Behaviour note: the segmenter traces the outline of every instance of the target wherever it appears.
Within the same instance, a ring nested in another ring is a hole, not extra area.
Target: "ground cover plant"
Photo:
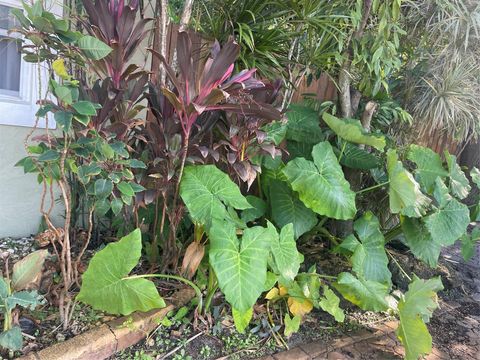
[[[336,58],[331,71],[339,78],[339,102],[289,104],[289,90],[282,92],[281,82],[261,79],[267,68],[277,63],[273,56],[263,52],[260,76],[252,66],[251,54],[233,40],[207,42],[200,57],[194,50],[190,34],[182,31],[178,34],[174,62],[152,45],[148,50],[157,67],[150,72],[131,62],[134,52],[153,24],[140,13],[138,2],[84,0],[73,24],[56,18],[38,1],[15,13],[20,25],[17,31],[27,39],[22,49],[26,61],[42,64],[48,69],[48,95],[40,97],[37,117],[54,118],[59,131],[26,140],[28,156],[18,162],[26,173],[36,173],[47,197],[58,186],[65,209],[65,225],[55,228],[50,219],[51,209],[41,209],[60,276],[49,296],[59,308],[62,327],[68,329],[77,301],[115,316],[164,307],[166,294],[158,291],[156,279],[182,283],[195,289],[194,323],[213,327],[214,302],[224,298],[238,332],[243,333],[250,325],[258,304],[265,305],[268,333],[279,343],[299,330],[303,319],[314,309],[328,313],[340,324],[346,319],[341,303],[344,299],[363,310],[386,313],[399,319],[397,334],[408,359],[416,359],[432,351],[432,338],[426,326],[438,305],[436,294],[444,288],[440,278],[409,277],[397,260],[391,249],[406,248],[419,260],[432,268],[436,266],[442,249],[460,240],[464,259],[472,258],[480,230],[469,226],[480,220],[480,200],[476,198],[471,206],[464,204],[472,189],[480,187],[480,171],[475,167],[466,173],[450,153],[439,154],[416,144],[401,145],[386,129],[394,117],[410,122],[408,114],[392,100],[387,81],[400,67],[399,42],[401,1],[390,1],[388,5],[367,1],[348,5],[349,16],[338,14],[343,7],[325,2],[317,3],[337,14],[327,26],[324,19],[296,29],[293,50],[319,40],[311,32],[320,29],[330,34],[322,45],[334,54],[321,60]],[[8,264],[0,283],[0,300],[5,325],[0,344],[15,351],[20,347],[18,327],[13,326],[11,312],[16,305],[33,307],[39,300],[36,293],[28,293],[13,279],[26,259],[15,264],[10,282]],[[327,274],[318,264],[311,264],[300,250],[300,244],[320,244],[348,265],[348,271]],[[402,293],[392,282],[392,265],[408,277],[409,287]],[[97,251],[87,265],[83,259],[86,249],[99,245],[108,236],[115,240]],[[298,21],[305,3],[288,16],[287,29]],[[306,67],[297,59],[303,76],[320,64],[310,59]],[[354,79],[344,77],[356,69],[366,76]],[[283,50],[291,73],[295,68],[287,49]],[[383,101],[383,112],[374,117],[380,96]],[[338,49],[333,39],[350,39]],[[337,38],[335,34],[345,26],[351,31]],[[36,301],[20,302],[14,299],[29,296]],[[271,317],[271,308],[282,314],[280,319]],[[375,31],[382,33],[381,42],[373,40]],[[350,89],[355,82],[357,95],[350,97]],[[236,24],[234,34],[245,28],[245,24]],[[38,252],[30,255],[30,259],[47,256]],[[367,52],[372,41],[376,47],[373,54]],[[84,236],[77,235],[83,226]]]

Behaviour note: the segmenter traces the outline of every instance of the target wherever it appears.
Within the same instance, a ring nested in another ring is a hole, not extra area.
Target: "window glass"
[[[15,26],[14,18],[10,11],[11,8],[0,4],[0,94],[17,95],[19,91],[20,83],[20,73],[21,61],[20,44],[18,40],[9,36],[7,31]]]
[[[3,5],[0,4],[0,29],[8,30],[13,28],[16,24],[15,17],[10,13],[11,8],[7,6]]]

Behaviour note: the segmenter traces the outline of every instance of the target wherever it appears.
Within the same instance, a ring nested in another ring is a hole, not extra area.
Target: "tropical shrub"
[[[394,312],[401,321],[396,335],[404,345],[407,359],[415,359],[431,350],[431,337],[425,324],[437,306],[436,293],[443,288],[439,278],[423,280],[413,275],[408,290],[392,302],[392,275],[388,266],[391,255],[386,244],[398,237],[418,259],[433,267],[437,264],[441,248],[462,239],[464,253],[468,254],[478,236],[478,229],[468,236],[467,227],[478,215],[478,204],[472,211],[460,201],[467,196],[472,186],[452,155],[445,153],[445,164],[441,157],[429,149],[414,145],[407,150],[404,163],[400,161],[398,151],[388,146],[384,135],[365,133],[358,120],[340,119],[325,112],[322,116],[325,126],[319,127],[319,113],[309,108],[295,106],[288,115],[291,121],[284,124],[287,144],[302,148],[304,156],[285,158],[265,166],[261,178],[261,198],[251,196],[245,197],[229,176],[213,165],[192,165],[185,167],[179,191],[192,222],[207,233],[209,247],[203,249],[201,256],[208,256],[209,282],[206,298],[218,287],[231,307],[237,330],[244,331],[253,314],[253,306],[265,292],[265,299],[271,303],[285,301],[288,310],[285,314],[285,335],[297,330],[303,316],[315,307],[331,314],[337,321],[342,322],[345,316],[336,291],[346,299],[364,310]],[[343,272],[335,276],[319,273],[314,266],[302,273],[303,256],[298,250],[296,241],[309,230],[335,245],[333,251],[346,257],[351,265],[351,272]],[[390,213],[398,216],[399,224],[381,224],[373,212],[357,209],[362,197],[373,191],[387,193]],[[341,164],[362,171],[368,186],[354,192],[345,178]],[[332,222],[354,218],[353,232],[341,240],[331,233]],[[304,132],[313,128],[322,139],[316,144],[311,144],[311,132]],[[479,172],[475,169],[470,175],[478,187]],[[96,295],[86,301],[94,306],[101,301]],[[203,237],[195,238],[198,247],[204,247]],[[94,260],[84,279],[94,273]],[[110,266],[105,258],[103,266]],[[308,137],[299,136],[303,131]],[[95,256],[100,260],[101,252]]]

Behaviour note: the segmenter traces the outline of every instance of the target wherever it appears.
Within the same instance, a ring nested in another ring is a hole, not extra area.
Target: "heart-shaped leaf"
[[[340,273],[334,286],[342,295],[346,299],[364,310],[380,311],[384,311],[388,308],[388,304],[386,300],[386,297],[388,293],[388,286],[384,284],[355,277],[349,273],[344,272]]]
[[[391,284],[391,274],[388,268],[388,259],[385,250],[385,243],[383,235],[379,228],[380,225],[378,220],[369,210],[359,219],[355,221],[354,228],[361,242],[356,247],[352,256],[352,264],[353,270],[358,276],[367,280],[371,280],[389,285]]]
[[[222,220],[228,217],[226,205],[238,210],[244,210],[251,207],[248,201],[241,193],[238,187],[228,176],[213,165],[203,165],[201,166],[189,166],[185,168],[180,189],[180,194],[189,211],[190,216],[193,221],[205,225],[208,229],[214,217]]]
[[[109,313],[127,315],[135,311],[148,311],[152,309],[165,307],[165,303],[158,293],[154,283],[144,278],[127,277],[131,270],[137,265],[141,255],[142,242],[140,230],[137,229],[117,242],[108,244],[104,249],[95,254],[82,278],[82,288],[76,299],[90,305],[95,309],[105,311]]]
[[[241,240],[237,239],[236,229],[231,223],[214,219],[209,233],[210,243],[209,258],[218,280],[220,288],[225,295],[226,300],[239,312],[244,313],[253,306],[263,291],[266,279],[268,254],[272,243],[278,236],[275,228],[269,222],[267,228],[257,226],[245,229]]]
[[[410,360],[416,360],[421,356],[430,352],[432,348],[432,339],[425,324],[430,318],[434,309],[438,306],[436,293],[443,289],[440,278],[425,280],[414,277],[413,282],[409,284],[408,290],[398,305],[398,311],[400,320],[400,324],[396,333],[399,339],[405,347],[406,354],[405,359]]]
[[[273,241],[271,247],[276,266],[280,274],[285,280],[293,281],[298,272],[300,265],[303,261],[303,255],[298,252],[294,238],[293,225],[291,223],[286,225],[281,229],[280,236]]]
[[[322,142],[314,146],[312,153],[313,158],[313,162],[301,158],[297,158],[289,162],[285,167],[283,171],[293,189],[299,193],[300,200],[308,207],[317,213],[321,215],[344,220],[353,218],[356,213],[355,194],[350,188],[349,183],[345,180],[343,172],[337,158],[329,142]]]

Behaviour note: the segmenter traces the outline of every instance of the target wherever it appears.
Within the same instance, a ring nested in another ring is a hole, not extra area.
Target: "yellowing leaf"
[[[274,299],[275,297],[279,296],[279,289],[275,287],[274,287],[265,295],[265,299],[270,300]]]
[[[279,289],[279,295],[282,296],[286,295],[288,293],[288,289],[284,286],[280,286]]]
[[[289,297],[288,300],[288,304],[290,312],[295,316],[299,316],[301,317],[307,314],[312,311],[313,307],[313,303],[310,300],[301,298],[297,298]]]
[[[67,80],[70,79],[70,76],[67,71],[65,67],[64,59],[60,58],[54,61],[52,65],[55,74],[62,78],[63,80]]]

